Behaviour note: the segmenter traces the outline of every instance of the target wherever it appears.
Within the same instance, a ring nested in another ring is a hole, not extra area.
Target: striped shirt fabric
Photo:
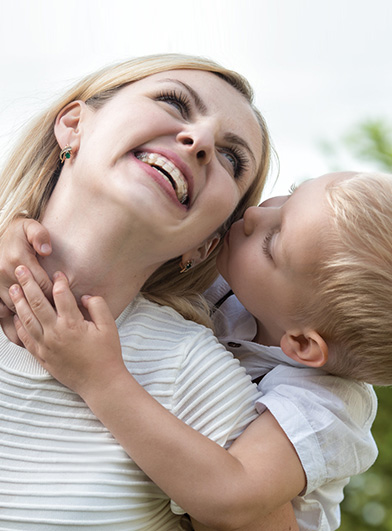
[[[53,379],[26,350],[10,342],[0,329],[0,530],[38,531],[71,529],[108,531],[137,530],[153,531],[180,530],[182,510],[161,491],[131,460],[80,397]],[[223,446],[228,446],[256,416],[254,404],[260,395],[237,360],[220,345],[209,329],[184,319],[172,309],[159,306],[139,296],[126,308],[117,321],[125,362],[130,371],[149,393],[179,418]]]

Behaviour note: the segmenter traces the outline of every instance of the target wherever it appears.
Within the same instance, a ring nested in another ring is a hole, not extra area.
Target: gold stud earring
[[[61,150],[59,157],[62,164],[63,163],[65,162],[65,159],[69,159],[71,157],[72,151],[72,147],[68,145]]]
[[[184,266],[181,261],[180,266],[180,274],[186,272],[191,269],[194,263],[194,261],[192,260],[188,260],[186,264]]]

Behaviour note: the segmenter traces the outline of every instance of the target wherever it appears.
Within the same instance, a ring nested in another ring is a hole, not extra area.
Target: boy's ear
[[[221,238],[218,233],[214,233],[211,237],[207,238],[199,247],[192,249],[188,251],[182,255],[182,263],[185,264],[189,261],[196,265],[202,262],[211,254],[218,244]]]
[[[281,337],[280,345],[284,353],[295,361],[311,367],[322,367],[328,361],[328,347],[325,341],[316,331],[312,330],[302,331],[304,330],[289,330]]]
[[[73,154],[75,154],[79,147],[80,143],[80,121],[85,105],[83,101],[73,101],[63,108],[57,116],[54,127],[54,131],[58,144],[62,150],[65,146],[72,146]]]

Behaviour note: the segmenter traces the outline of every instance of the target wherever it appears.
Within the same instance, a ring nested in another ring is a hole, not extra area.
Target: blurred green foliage
[[[373,163],[379,168],[383,170],[392,172],[392,126],[381,119],[374,119],[365,121],[361,123],[344,137],[343,143],[352,154],[359,159]]]
[[[391,417],[392,407],[392,387],[375,389],[379,400],[378,413],[372,430],[379,450],[379,456],[376,462],[369,471],[359,476],[353,477],[345,490],[345,498],[342,504],[342,516],[341,531],[392,531],[392,421]],[[355,159],[367,162],[375,170],[387,171],[392,173],[392,125],[381,119],[374,119],[361,122],[355,126],[343,137],[338,145],[324,142],[322,148],[332,163],[333,169],[347,169],[337,167],[338,154],[345,150]]]
[[[342,523],[340,529],[344,531],[368,531],[372,530],[383,531],[392,531],[392,425],[390,412],[392,411],[392,388],[375,388],[379,401],[379,406],[377,416],[373,426],[373,434],[379,449],[379,455],[377,461],[366,473],[352,478],[345,490],[345,498],[342,504]]]
[[[328,161],[331,171],[354,170],[361,170],[361,164],[364,170],[379,170],[388,172],[392,172],[392,125],[382,119],[370,119],[361,122],[352,127],[347,133],[337,140],[324,139],[319,142],[319,147]],[[363,167],[365,162],[367,168]]]

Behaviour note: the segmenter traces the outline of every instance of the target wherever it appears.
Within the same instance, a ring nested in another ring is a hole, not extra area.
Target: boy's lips
[[[153,167],[157,170],[169,181],[173,188],[180,203],[186,205],[189,203],[189,197],[188,184],[187,180],[183,174],[173,162],[161,154],[153,152],[141,151],[139,152],[134,152],[137,159]]]

